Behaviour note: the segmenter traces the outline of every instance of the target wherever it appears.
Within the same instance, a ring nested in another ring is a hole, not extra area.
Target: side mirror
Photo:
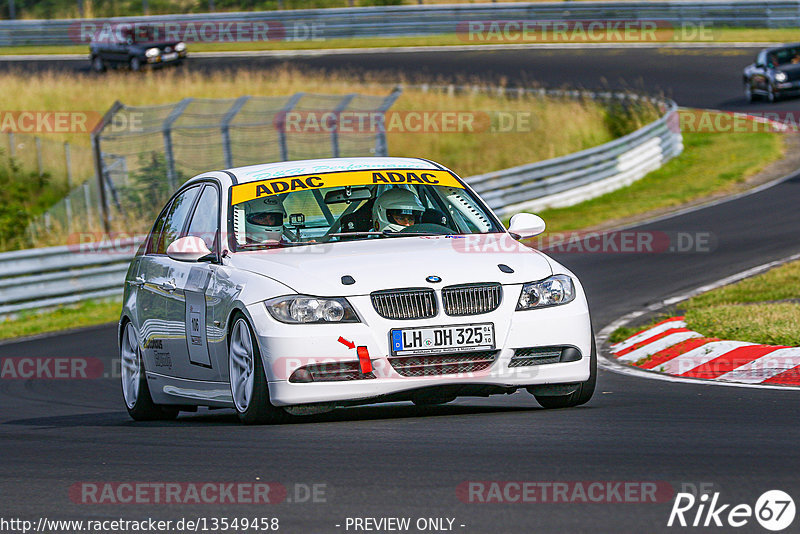
[[[170,244],[167,249],[167,256],[173,260],[187,262],[195,262],[212,254],[211,253],[204,241],[200,238],[195,236],[186,236],[175,241]]]
[[[536,236],[544,232],[546,227],[545,221],[540,217],[536,215],[528,213],[520,213],[515,215],[511,218],[508,230],[516,239],[524,239]]]

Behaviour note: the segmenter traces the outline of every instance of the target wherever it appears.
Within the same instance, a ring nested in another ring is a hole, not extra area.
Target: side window
[[[206,245],[210,250],[214,251],[216,243],[218,231],[219,209],[219,196],[216,187],[208,184],[203,190],[193,214],[187,233],[187,235],[194,236],[202,238]]]
[[[165,220],[168,215],[170,210],[166,209],[160,216],[155,223],[151,234],[148,239],[147,244],[146,254],[152,254],[156,251],[158,244],[164,225]]]
[[[756,65],[759,66],[765,66],[766,64],[766,52],[762,51],[758,55],[756,59]]]
[[[185,224],[194,200],[199,190],[199,185],[188,189],[179,195],[175,197],[168,211],[163,224],[163,229],[153,252],[157,254],[166,254],[167,246],[180,237],[180,234]]]

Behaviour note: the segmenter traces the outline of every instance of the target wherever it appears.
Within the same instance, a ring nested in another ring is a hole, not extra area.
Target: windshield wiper
[[[383,234],[387,237],[403,237],[426,236],[437,236],[456,235],[460,235],[450,233],[446,234],[435,232],[392,232],[387,234]]]
[[[366,231],[362,232],[342,232],[327,234],[323,237],[349,237],[370,236],[374,235],[375,236],[379,236],[388,235],[383,232],[371,231]]]
[[[445,234],[434,232],[394,232],[385,230],[381,232],[375,231],[353,232],[343,232],[328,234],[324,237],[362,237],[367,236],[390,237],[428,236],[459,235],[457,234]]]
[[[309,244],[308,242],[279,242],[275,242],[259,243],[250,243],[242,245],[238,245],[238,248],[245,249],[279,248],[297,246]]]

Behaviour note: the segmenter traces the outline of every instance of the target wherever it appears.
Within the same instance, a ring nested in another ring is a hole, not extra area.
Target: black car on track
[[[133,71],[139,71],[147,67],[158,67],[170,65],[180,65],[187,55],[185,42],[160,39],[158,33],[155,28],[147,26],[118,25],[104,28],[95,33],[90,43],[90,56],[92,69],[97,72],[102,72],[109,66],[117,67],[121,66],[129,68]]]
[[[800,43],[796,43],[765,49],[759,52],[754,62],[746,67],[743,72],[744,94],[748,101],[752,101],[757,97],[762,97],[773,102],[784,96],[793,96],[800,95]]]

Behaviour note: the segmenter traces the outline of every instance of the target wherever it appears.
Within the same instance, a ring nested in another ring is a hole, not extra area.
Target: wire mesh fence
[[[329,95],[298,93],[290,96],[217,99],[188,98],[173,104],[139,107],[115,103],[92,133],[92,148],[82,147],[77,160],[75,147],[52,159],[54,171],[64,174],[69,157],[73,170],[72,187],[68,195],[31,224],[31,232],[42,232],[111,229],[133,232],[144,231],[171,194],[189,178],[205,171],[278,161],[351,156],[388,155],[385,130],[382,120],[377,122],[377,128],[341,128],[337,122],[344,111],[382,117],[400,95],[400,90],[396,89],[386,96],[373,96],[357,94]],[[43,151],[27,151],[19,157],[51,160],[42,156]],[[25,161],[29,168],[36,168],[37,163]]]
[[[43,238],[54,232],[58,233],[64,231],[70,232],[79,229],[96,229],[100,221],[96,218],[100,208],[98,188],[94,176],[94,167],[92,150],[88,147],[23,133],[3,132],[2,152],[9,157],[3,164],[9,163],[32,173],[33,180],[39,179],[37,186],[40,190],[47,184],[52,189],[69,191],[63,199],[51,207],[47,212],[30,223],[27,230],[32,243],[39,243]],[[49,239],[44,239],[44,243],[49,243]]]

